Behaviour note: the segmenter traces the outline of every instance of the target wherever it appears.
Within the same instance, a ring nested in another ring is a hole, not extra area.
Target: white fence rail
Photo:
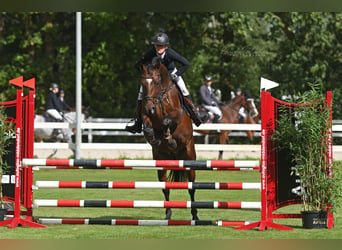
[[[81,143],[81,150],[99,150],[103,149],[114,150],[151,150],[151,146],[146,143],[91,143],[93,135],[104,136],[112,136],[133,135],[125,131],[124,130],[129,119],[123,118],[119,119],[101,118],[93,118],[88,120],[89,122],[82,123],[81,126],[83,135],[88,135],[88,143]],[[229,136],[244,136],[246,135],[244,131],[252,130],[256,132],[255,136],[260,136],[261,126],[260,124],[203,124],[198,127],[194,126],[194,130],[230,130],[234,131]],[[260,145],[238,145],[230,144],[226,145],[214,144],[196,144],[196,150],[201,151],[217,151],[221,150],[226,151],[260,151]],[[75,144],[71,143],[34,143],[34,149],[75,149]],[[63,123],[34,123],[35,128],[75,128],[75,124]],[[342,120],[335,120],[332,127],[334,137],[342,137]],[[334,146],[334,152],[342,152],[342,146]],[[202,134],[194,132],[197,136]],[[137,134],[134,136],[142,136],[142,134]]]

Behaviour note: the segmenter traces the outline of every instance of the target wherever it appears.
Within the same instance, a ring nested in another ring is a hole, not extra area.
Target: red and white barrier
[[[210,160],[205,161],[187,160],[85,160],[63,159],[28,159],[24,158],[22,161],[22,166],[70,166],[68,167],[80,166],[92,168],[115,167],[145,167],[158,168],[158,167],[174,169],[181,169],[186,168],[191,169],[202,170],[216,168],[248,168],[259,167],[260,165],[259,161],[232,161]]]
[[[248,225],[254,222],[248,221],[238,221],[206,220],[133,220],[111,219],[81,219],[59,218],[39,218],[39,223],[44,224],[73,224],[96,225],[116,225],[116,226],[120,225],[149,226],[202,226],[206,225],[219,226],[241,226]]]
[[[193,169],[197,170],[194,168],[183,168],[175,167],[177,168],[167,167],[102,167],[106,169],[121,170],[154,170],[152,171],[160,170],[189,170]],[[229,167],[225,168],[221,167],[223,168],[210,168],[204,170],[219,171],[260,171],[260,167],[242,167],[244,168],[238,167]],[[70,166],[36,166],[31,169],[33,170],[39,170],[40,168],[47,169],[93,169],[98,167],[94,167]]]
[[[119,189],[178,189],[204,189],[227,190],[261,190],[261,184],[253,182],[254,183],[232,183],[210,182],[121,182],[105,181],[101,182],[81,181],[36,181],[36,188],[96,188]]]
[[[246,209],[261,210],[261,202],[237,202],[201,201],[194,201],[196,202],[188,201],[148,201],[144,200],[138,201],[112,200],[46,200],[38,199],[34,201],[34,208],[43,207],[104,207],[131,208],[188,208],[227,209]]]

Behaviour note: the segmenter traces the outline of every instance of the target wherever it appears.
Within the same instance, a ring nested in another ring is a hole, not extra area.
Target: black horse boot
[[[127,124],[125,130],[134,134],[137,133],[141,133],[142,131],[142,119],[141,114],[142,104],[142,100],[138,100],[137,103],[135,118],[132,120],[134,120],[134,124],[130,126],[128,125]]]
[[[194,105],[192,101],[192,99],[190,95],[186,96],[184,96],[184,102],[185,108],[190,116],[190,117],[193,121],[197,127],[203,123],[203,122],[200,117],[197,109]]]

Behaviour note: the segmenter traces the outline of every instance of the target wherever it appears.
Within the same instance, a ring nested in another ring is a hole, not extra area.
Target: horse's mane
[[[160,57],[155,57],[153,59],[152,58],[151,67],[156,68],[158,68],[161,75],[162,79],[168,79],[168,70],[164,64],[163,65],[162,61]]]

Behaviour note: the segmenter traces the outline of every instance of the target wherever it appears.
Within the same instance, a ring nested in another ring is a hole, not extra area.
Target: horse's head
[[[257,116],[259,114],[255,104],[254,101],[254,99],[252,98],[247,98],[246,100],[248,108],[248,110],[250,114],[252,117],[253,118]]]
[[[143,88],[145,103],[145,110],[147,114],[151,115],[155,114],[156,110],[156,105],[162,101],[163,96],[165,92],[166,87],[170,81],[168,76],[168,72],[165,66],[161,62],[160,58],[155,57],[150,64],[141,66],[142,75],[141,82]]]
[[[254,117],[258,115],[258,112],[254,102],[254,99],[249,96],[243,95],[241,95],[236,97],[232,100],[230,105],[236,110],[239,110],[240,107],[244,107],[250,114],[253,118]]]

